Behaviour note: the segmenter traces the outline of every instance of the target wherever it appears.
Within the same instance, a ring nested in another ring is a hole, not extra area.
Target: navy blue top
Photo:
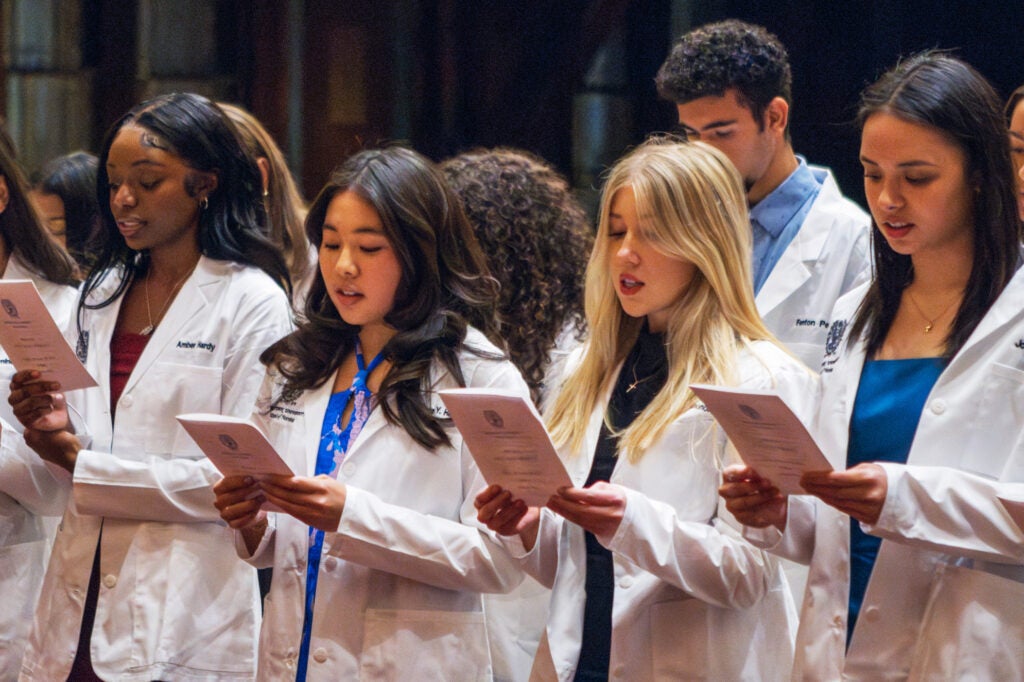
[[[869,360],[864,363],[849,428],[847,468],[863,462],[884,462],[906,463],[921,413],[931,389],[945,367],[946,359],[934,357],[890,360]],[[864,533],[856,520],[851,519],[851,579],[849,601],[848,640],[852,634],[881,541],[881,539]]]

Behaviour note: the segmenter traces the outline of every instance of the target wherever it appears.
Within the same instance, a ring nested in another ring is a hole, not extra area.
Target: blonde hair
[[[635,194],[638,218],[653,248],[669,256],[694,263],[697,272],[671,312],[666,335],[668,371],[667,382],[644,411],[620,434],[619,451],[635,463],[660,437],[669,424],[697,403],[690,383],[730,384],[734,381],[733,370],[739,348],[753,340],[774,339],[764,325],[754,303],[751,269],[751,232],[745,195],[738,172],[723,154],[707,144],[679,142],[671,138],[654,138],[633,150],[611,169],[602,197],[598,233],[586,273],[585,309],[590,333],[580,364],[567,376],[549,414],[548,426],[557,445],[568,445],[573,454],[581,453],[590,416],[616,379],[616,370],[636,341],[644,320],[627,316],[618,301],[610,268],[609,211],[616,192],[630,186]]]
[[[266,189],[262,195],[268,218],[269,238],[282,250],[293,284],[304,280],[312,268],[310,244],[304,229],[306,206],[280,149],[270,134],[250,112],[236,105],[220,102],[218,104],[235,126],[240,135],[242,145],[253,161],[265,158],[269,167]]]

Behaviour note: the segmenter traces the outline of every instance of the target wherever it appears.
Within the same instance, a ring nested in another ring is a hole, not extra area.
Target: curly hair
[[[500,281],[498,340],[506,344],[510,357],[528,382],[533,400],[539,404],[552,349],[563,330],[567,329],[581,340],[586,327],[583,305],[583,289],[586,266],[593,240],[591,227],[583,209],[571,193],[567,181],[542,159],[525,151],[509,148],[475,149],[444,161],[440,166],[453,190],[459,196],[486,255],[492,275]]]
[[[725,21],[704,25],[685,34],[676,42],[654,79],[660,97],[678,104],[709,96],[723,96],[728,89],[735,89],[741,103],[748,107],[757,121],[762,124],[764,111],[775,97],[782,97],[788,104],[791,100],[792,77],[787,51],[775,36],[762,27],[735,20]]]

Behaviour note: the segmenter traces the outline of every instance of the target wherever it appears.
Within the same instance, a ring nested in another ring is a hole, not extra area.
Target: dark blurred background
[[[845,192],[862,203],[856,132],[851,123],[860,89],[903,55],[925,48],[949,48],[978,67],[1004,96],[1024,80],[1024,2],[967,2],[644,0],[47,0],[0,0],[2,54],[0,104],[29,172],[51,157],[79,148],[97,151],[106,128],[136,102],[162,92],[191,89],[253,110],[280,142],[308,198],[312,197],[335,165],[353,150],[385,140],[404,140],[436,160],[474,146],[509,145],[528,149],[550,160],[571,178],[585,199],[592,199],[602,171],[630,145],[674,124],[674,106],[657,99],[652,79],[675,37],[690,28],[730,16],[765,25],[789,48],[794,73],[792,128],[795,149],[814,163],[832,166]]]

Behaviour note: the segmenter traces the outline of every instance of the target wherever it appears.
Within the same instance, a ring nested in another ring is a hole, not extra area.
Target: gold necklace
[[[149,324],[138,333],[146,337],[152,333],[174,298],[178,290],[192,273],[198,263],[198,260],[172,288],[159,312],[155,323],[151,312],[149,292],[148,289],[149,275],[148,271],[144,283],[144,288],[146,305]]]
[[[929,318],[924,312],[917,302],[912,293],[907,288],[905,291],[910,301],[919,314],[927,323],[924,328],[924,333],[930,333],[934,327],[935,323],[945,315],[958,300],[960,300],[961,296],[957,296],[952,299],[935,318]]]

